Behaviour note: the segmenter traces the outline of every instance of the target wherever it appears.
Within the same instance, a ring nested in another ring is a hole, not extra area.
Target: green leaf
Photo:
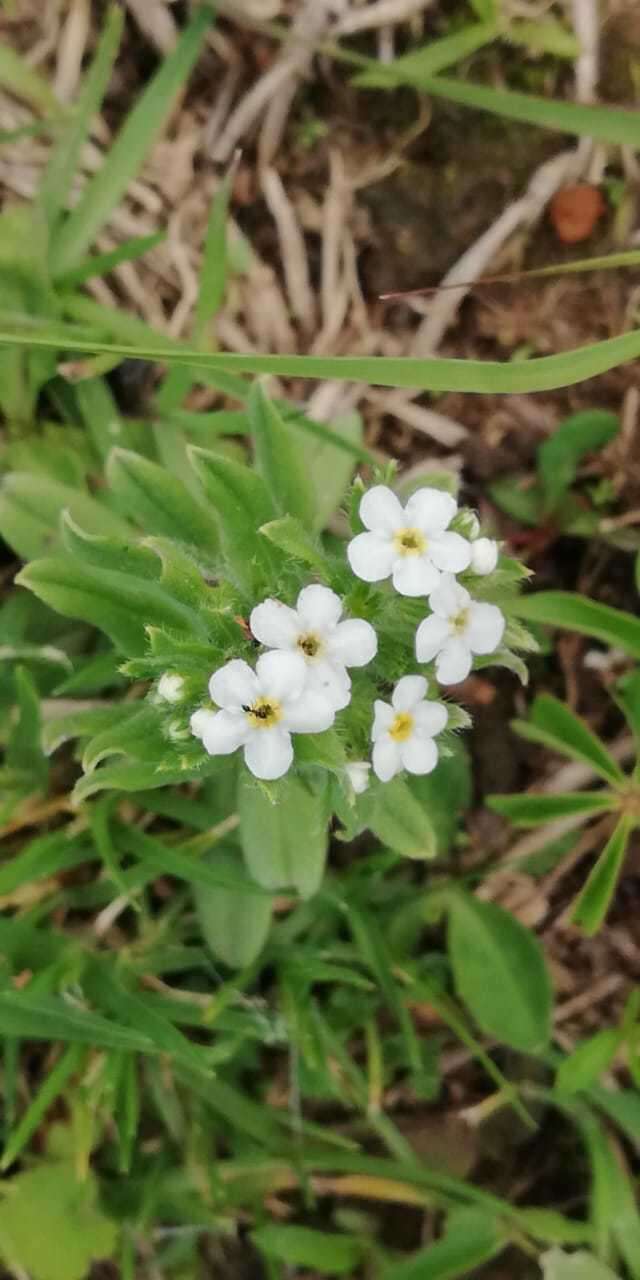
[[[200,925],[204,938],[213,954],[230,968],[241,969],[252,963],[260,953],[268,935],[272,917],[272,905],[269,896],[257,896],[237,853],[218,848],[207,857],[206,862],[216,874],[221,873],[231,884],[235,878],[238,884],[236,889],[195,885],[194,894]]]
[[[406,782],[399,777],[389,783],[372,785],[366,799],[371,801],[371,809],[366,808],[366,823],[383,844],[403,856],[418,859],[430,859],[437,855],[438,843],[435,829],[428,811],[413,794]]]
[[[328,813],[325,791],[311,791],[297,778],[289,776],[267,789],[256,782],[244,768],[240,776],[238,802],[240,821],[240,840],[247,867],[254,880],[265,889],[276,890],[295,888],[302,898],[310,898],[318,889],[323,879],[328,843],[327,827]]]
[[[408,1259],[391,1264],[383,1269],[381,1280],[454,1280],[474,1273],[476,1269],[506,1248],[508,1241],[496,1218],[478,1209],[464,1208],[450,1213],[445,1234],[440,1240],[416,1252]]]
[[[386,64],[377,73],[375,69],[358,73],[353,79],[354,86],[366,88],[396,89],[398,81],[412,80],[417,76],[433,76],[446,69],[495,39],[501,30],[495,21],[467,25],[453,35],[430,41],[420,49],[414,50]]]
[[[80,336],[77,327],[45,322],[36,330],[32,324],[27,332],[19,324],[0,330],[0,346],[96,353],[191,367],[202,381],[224,388],[225,393],[244,399],[247,385],[237,379],[237,373],[272,374],[284,377],[367,382],[372,385],[422,390],[501,394],[545,391],[572,386],[633,360],[640,356],[640,330],[551,356],[519,361],[483,361],[447,358],[275,355],[235,353],[206,354],[183,346],[153,332],[134,317],[92,305],[85,299],[66,303],[67,312],[102,320],[102,331],[126,335],[125,340],[109,342]],[[320,424],[303,423],[299,421],[315,433]]]
[[[591,1253],[583,1250],[569,1253],[559,1248],[553,1248],[540,1257],[543,1273],[543,1280],[619,1280],[618,1276],[607,1266]]]
[[[327,563],[315,540],[297,519],[289,515],[285,515],[262,526],[259,532],[289,557],[305,563],[322,578],[326,579],[328,568]]]
[[[135,261],[166,241],[166,232],[161,231],[146,236],[132,237],[108,252],[90,255],[58,280],[58,284],[61,289],[69,289],[76,288],[92,279],[109,274],[122,264]]]
[[[16,1037],[41,1041],[64,1041],[81,1043],[103,1048],[148,1052],[153,1048],[152,1043],[146,1035],[108,1020],[88,1010],[81,1009],[59,997],[34,996],[27,992],[0,991],[0,1030],[3,1036]]]
[[[255,446],[257,465],[277,509],[284,515],[290,515],[298,519],[308,529],[314,528],[316,517],[314,495],[310,479],[308,465],[298,437],[293,428],[283,420],[277,408],[267,397],[260,384],[256,382],[250,394],[248,404],[249,419]]]
[[[107,465],[107,476],[111,487],[128,515],[148,534],[166,535],[192,547],[209,558],[215,557],[218,546],[218,533],[216,522],[205,508],[197,502],[181,481],[164,468],[133,452],[117,448],[111,452]]]
[[[593,867],[572,911],[572,923],[581,926],[589,936],[596,933],[603,923],[612,900],[626,852],[633,821],[624,816],[618,824],[600,856]]]
[[[237,893],[241,884],[243,893],[256,899],[266,899],[270,906],[270,896],[253,882],[241,876],[236,867],[230,876],[225,866],[217,867],[217,855],[204,859],[170,848],[159,839],[149,836],[135,828],[126,828],[121,825],[116,825],[120,847],[138,859],[157,868],[158,873],[174,876],[195,887],[202,887],[211,891],[228,890],[230,894]]]
[[[1,87],[44,114],[49,114],[59,119],[62,113],[62,107],[46,80],[15,50],[5,43],[0,43],[0,83]]]
[[[561,1062],[557,1072],[555,1086],[558,1093],[565,1095],[573,1094],[591,1088],[599,1079],[603,1072],[608,1069],[617,1051],[621,1041],[620,1029],[606,1028],[578,1044],[576,1048]]]
[[[198,59],[208,28],[213,18],[213,11],[206,3],[199,8],[174,49],[164,60],[130,112],[102,167],[89,182],[77,205],[64,223],[54,243],[52,254],[52,270],[60,276],[77,265],[139,171],[145,158],[173,108],[175,97]]]
[[[252,595],[270,583],[278,554],[257,531],[274,518],[275,510],[263,480],[248,467],[199,448],[191,447],[188,452],[190,460],[209,500],[212,504],[223,552],[237,584]]]
[[[541,517],[541,495],[539,485],[531,483],[529,476],[516,473],[499,477],[488,485],[489,496],[496,505],[514,520],[529,527],[537,527]]]
[[[537,465],[547,509],[552,510],[559,504],[575,480],[579,463],[586,454],[600,448],[614,438],[619,431],[620,421],[616,415],[603,410],[593,409],[578,412],[562,422],[554,432],[538,449]]]
[[[123,519],[86,493],[62,484],[49,477],[26,473],[14,472],[5,477],[0,490],[0,534],[23,560],[31,560],[46,553],[58,542],[60,514],[67,509],[74,520],[88,533],[125,538],[130,535],[130,528]]]
[[[116,1249],[119,1229],[98,1206],[98,1184],[91,1171],[86,1171],[81,1180],[72,1165],[52,1163],[21,1173],[3,1184],[3,1198],[0,1202],[0,1253],[5,1263],[13,1272],[31,1276],[33,1280],[85,1280],[94,1261],[110,1258]]]
[[[10,894],[23,885],[32,883],[42,878],[52,876],[62,871],[69,870],[91,860],[95,856],[91,848],[78,837],[70,837],[64,830],[37,838],[29,843],[8,861],[0,866],[0,898]]]
[[[591,636],[612,647],[618,647],[634,658],[640,659],[640,621],[631,614],[591,600],[579,594],[560,591],[545,591],[523,597],[514,602],[513,609],[516,614],[527,621],[567,629]]]
[[[17,576],[16,581],[64,616],[80,619],[104,630],[120,650],[128,656],[138,656],[146,651],[146,626],[153,625],[187,633],[195,631],[201,634],[201,626],[196,615],[166,594],[158,584],[138,580],[116,571],[98,573],[87,566],[62,558],[34,560]]]
[[[470,761],[464,745],[458,740],[455,744],[451,755],[441,758],[435,771],[424,777],[407,777],[406,783],[412,795],[419,803],[435,833],[436,851],[439,856],[446,855],[450,850],[458,833],[461,814],[470,807],[473,792]]]
[[[14,676],[17,698],[17,719],[10,729],[5,752],[5,762],[8,768],[25,772],[31,781],[30,790],[36,790],[45,786],[47,779],[48,769],[41,742],[41,726],[40,703],[37,689],[30,674],[25,668],[17,667]]]
[[[525,1052],[538,1052],[549,1043],[552,1000],[551,986],[542,951],[537,939],[510,914],[492,902],[484,902],[457,889],[449,898],[448,946],[456,990],[483,1031],[515,1049]]]
[[[529,721],[513,721],[513,726],[521,736],[531,741],[536,742],[572,759],[588,764],[595,772],[609,782],[615,784],[624,781],[625,775],[604,745],[588,727],[585,722],[573,713],[566,704],[553,696],[544,694],[536,698],[531,709]]]
[[[73,109],[63,129],[58,132],[38,193],[38,200],[44,210],[51,229],[63,213],[75,176],[78,171],[81,152],[88,139],[93,121],[99,110],[110,79],[121,38],[124,21],[124,11],[114,3],[108,10],[99,39],[97,50]]]
[[[569,815],[598,813],[616,808],[618,803],[617,797],[608,791],[599,792],[561,793],[538,795],[529,793],[512,795],[494,795],[487,798],[488,806],[519,827],[535,827]]]
[[[7,1142],[0,1163],[0,1169],[5,1170],[13,1164],[19,1154],[37,1131],[47,1112],[66,1086],[71,1076],[79,1069],[84,1057],[82,1048],[78,1045],[71,1045],[60,1057],[54,1067],[49,1071],[37,1093],[30,1103]]]
[[[328,1275],[352,1275],[361,1262],[364,1249],[363,1241],[357,1237],[331,1233],[300,1226],[272,1223],[253,1231],[251,1237],[255,1246],[268,1257],[275,1259],[291,1267],[299,1267]]]
[[[308,470],[314,490],[315,510],[315,528],[318,532],[325,528],[331,518],[340,506],[352,479],[357,459],[338,445],[326,440],[316,443],[307,442],[305,449]],[[362,420],[358,413],[354,412],[333,419],[328,433],[338,441],[361,445],[363,433]]]

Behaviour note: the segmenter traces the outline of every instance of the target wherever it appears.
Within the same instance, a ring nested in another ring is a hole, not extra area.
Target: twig
[[[166,5],[164,0],[124,0],[141,31],[150,41],[160,53],[167,55],[173,48],[177,39],[177,29],[174,19]]]
[[[71,102],[77,90],[89,34],[91,17],[89,0],[73,0],[59,40],[56,70],[53,87],[55,95],[62,102]]]
[[[377,28],[383,28],[392,24],[396,25],[409,20],[432,6],[434,0],[378,0],[362,10],[354,10],[346,14],[344,18],[339,19],[334,29],[334,35],[345,36]]]
[[[313,328],[316,318],[316,305],[310,281],[306,248],[303,234],[294,209],[287,195],[278,173],[271,167],[262,172],[261,183],[266,202],[277,227],[280,245],[280,252],[289,300],[294,314],[305,331],[310,332]]]

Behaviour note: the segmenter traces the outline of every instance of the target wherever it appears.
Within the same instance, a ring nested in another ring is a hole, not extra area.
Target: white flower
[[[391,576],[396,590],[402,595],[415,597],[429,594],[438,584],[442,572],[459,573],[469,566],[471,554],[470,544],[460,534],[446,530],[457,512],[457,503],[448,493],[434,488],[424,488],[413,494],[404,508],[394,493],[386,486],[375,486],[363,495],[359,510],[361,519],[368,531],[357,535],[348,545],[347,552],[352,571],[366,582],[376,582]]]
[[[447,709],[442,703],[424,700],[428,686],[425,677],[414,675],[403,677],[395,686],[391,705],[377,699],[372,730],[373,750],[373,768],[376,775],[382,782],[387,782],[403,769],[413,774],[423,775],[431,772],[438,762],[438,750],[433,738],[445,728],[448,717]]]
[[[505,619],[499,608],[492,604],[473,601],[468,592],[450,575],[444,575],[439,586],[428,598],[433,613],[420,623],[416,635],[416,655],[419,662],[427,662],[436,657],[436,674],[440,683],[451,684],[464,680],[471,670],[473,655],[486,655],[496,650],[502,639],[505,627]]]
[[[477,575],[488,575],[494,571],[498,562],[498,543],[494,540],[484,537],[480,537],[471,542],[471,555],[470,570]]]
[[[325,586],[312,584],[300,592],[294,609],[270,598],[254,608],[250,616],[250,627],[257,640],[271,648],[300,654],[306,663],[308,687],[322,693],[329,698],[335,710],[345,708],[351,699],[351,680],[345,668],[365,666],[377,653],[377,636],[372,626],[362,618],[340,621],[343,603],[334,592]]]
[[[216,711],[201,709],[193,714],[190,721],[192,733],[200,739],[209,755],[228,755],[243,746],[245,763],[256,777],[266,780],[279,778],[287,772],[293,760],[291,733],[316,733],[328,729],[334,722],[335,710],[327,696],[308,687],[306,665],[301,655],[295,653],[269,652],[258,658],[255,672],[241,659],[232,660],[212,675],[209,684],[210,697],[222,710]]]
[[[165,672],[159,679],[157,687],[157,693],[159,698],[169,703],[174,704],[180,702],[184,695],[184,681],[182,676],[175,674]]]
[[[371,764],[367,761],[355,761],[345,766],[345,772],[353,792],[357,795],[364,793],[369,788],[369,775],[371,768]]]

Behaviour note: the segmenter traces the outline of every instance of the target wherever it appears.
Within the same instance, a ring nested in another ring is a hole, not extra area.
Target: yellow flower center
[[[397,552],[402,556],[419,555],[424,554],[427,548],[427,540],[424,534],[418,528],[405,528],[397,531],[394,535],[394,545]]]
[[[455,633],[460,634],[466,630],[469,622],[469,609],[463,609],[456,615],[450,619],[450,623]]]
[[[259,698],[250,706],[243,707],[252,728],[257,729],[264,729],[271,728],[277,724],[282,717],[282,709],[277,700],[264,696]]]
[[[407,740],[412,734],[414,726],[414,718],[410,713],[405,711],[397,714],[390,728],[389,733],[392,739],[397,742],[402,742]]]
[[[312,659],[318,657],[323,646],[320,638],[315,633],[306,633],[300,635],[297,640],[297,646],[300,650],[305,658]]]

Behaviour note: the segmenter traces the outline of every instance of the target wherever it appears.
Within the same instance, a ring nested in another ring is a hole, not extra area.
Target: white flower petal
[[[283,727],[290,731],[300,733],[312,733],[323,732],[333,725],[335,718],[335,707],[326,694],[308,687],[299,697],[284,704],[282,723]]]
[[[399,745],[387,735],[374,742],[372,755],[373,771],[381,782],[389,782],[402,768]]]
[[[246,741],[251,731],[243,712],[221,711],[213,713],[205,712],[197,723],[197,734],[201,739],[204,747],[209,755],[227,755],[233,752]],[[193,731],[193,719],[200,714],[196,712],[190,723]]]
[[[338,622],[342,613],[342,602],[339,596],[329,588],[320,584],[311,584],[303,589],[299,594],[296,605],[298,616],[304,628],[311,630],[326,631],[332,630]]]
[[[219,706],[228,710],[240,710],[243,706],[250,705],[259,694],[257,676],[245,661],[239,659],[235,659],[230,661],[212,675],[209,684],[209,690],[212,700]]]
[[[255,638],[262,644],[275,649],[289,649],[294,647],[300,630],[296,611],[274,599],[267,599],[252,610],[249,621],[250,628]]]
[[[457,512],[458,508],[455,500],[449,493],[430,487],[425,487],[412,495],[407,504],[406,513],[408,525],[416,525],[425,533],[435,535],[441,533],[446,529]]]
[[[350,619],[338,624],[328,642],[328,648],[331,658],[345,666],[361,667],[370,662],[377,653],[378,642],[375,630],[368,622],[362,619]]]
[[[336,711],[344,709],[351,701],[351,680],[345,668],[336,663],[321,659],[308,666],[308,688],[320,693],[328,700]]]
[[[450,627],[447,618],[433,614],[422,621],[418,627],[415,640],[416,657],[419,662],[430,662],[442,648],[450,636]]]
[[[471,606],[469,612],[469,622],[465,637],[473,653],[480,654],[490,654],[498,647],[503,637],[505,626],[505,617],[497,606],[487,603],[480,603],[474,602]]]
[[[359,509],[360,518],[367,529],[385,532],[389,534],[402,527],[405,522],[404,512],[400,501],[390,488],[379,484],[367,491],[362,498]]]
[[[157,687],[157,694],[163,700],[173,704],[180,702],[184,694],[184,681],[183,677],[176,673],[169,673],[165,672],[159,679]]]
[[[433,562],[439,570],[454,574],[461,572],[468,567],[471,559],[471,544],[464,538],[456,532],[445,532],[429,540],[428,553]]]
[[[347,555],[353,573],[364,581],[371,582],[381,581],[390,575],[395,557],[395,552],[389,537],[383,534],[373,533],[361,533],[350,541],[347,548]]]
[[[256,671],[260,693],[280,701],[299,697],[306,684],[307,670],[304,658],[297,652],[273,650],[264,654],[257,660]]]
[[[427,680],[422,675],[408,675],[400,679],[396,685],[392,697],[393,708],[397,711],[412,711],[425,697],[428,686]]]
[[[434,701],[424,701],[413,710],[416,729],[417,734],[430,737],[434,737],[444,730],[448,721],[448,710],[444,703]]]
[[[445,618],[454,617],[470,604],[471,598],[467,590],[458,584],[451,573],[443,574],[437,587],[430,595],[429,600],[430,607],[436,615]]]
[[[190,718],[190,725],[191,733],[198,738],[202,739],[203,734],[210,719],[214,717],[217,713],[209,709],[201,708],[193,713]]]
[[[424,775],[432,772],[438,761],[438,748],[431,738],[414,735],[406,741],[400,744],[400,756],[403,768],[414,775]]]
[[[477,575],[487,575],[493,572],[497,566],[499,554],[498,543],[494,540],[484,537],[479,537],[471,545],[471,557],[470,568]]]
[[[459,637],[451,637],[444,646],[437,660],[436,667],[437,678],[440,683],[447,684],[454,684],[466,679],[471,669],[472,661],[471,655],[468,645]]]
[[[374,701],[374,718],[372,726],[371,735],[373,742],[377,740],[390,729],[395,717],[394,709],[391,705],[380,700]]]
[[[415,555],[397,557],[393,567],[393,584],[398,593],[405,596],[414,597],[429,595],[438,585],[440,577],[439,571],[424,557]]]
[[[284,775],[291,766],[293,759],[293,749],[290,734],[279,725],[269,729],[263,729],[252,732],[244,748],[245,763],[254,776],[262,780],[274,780]]]

